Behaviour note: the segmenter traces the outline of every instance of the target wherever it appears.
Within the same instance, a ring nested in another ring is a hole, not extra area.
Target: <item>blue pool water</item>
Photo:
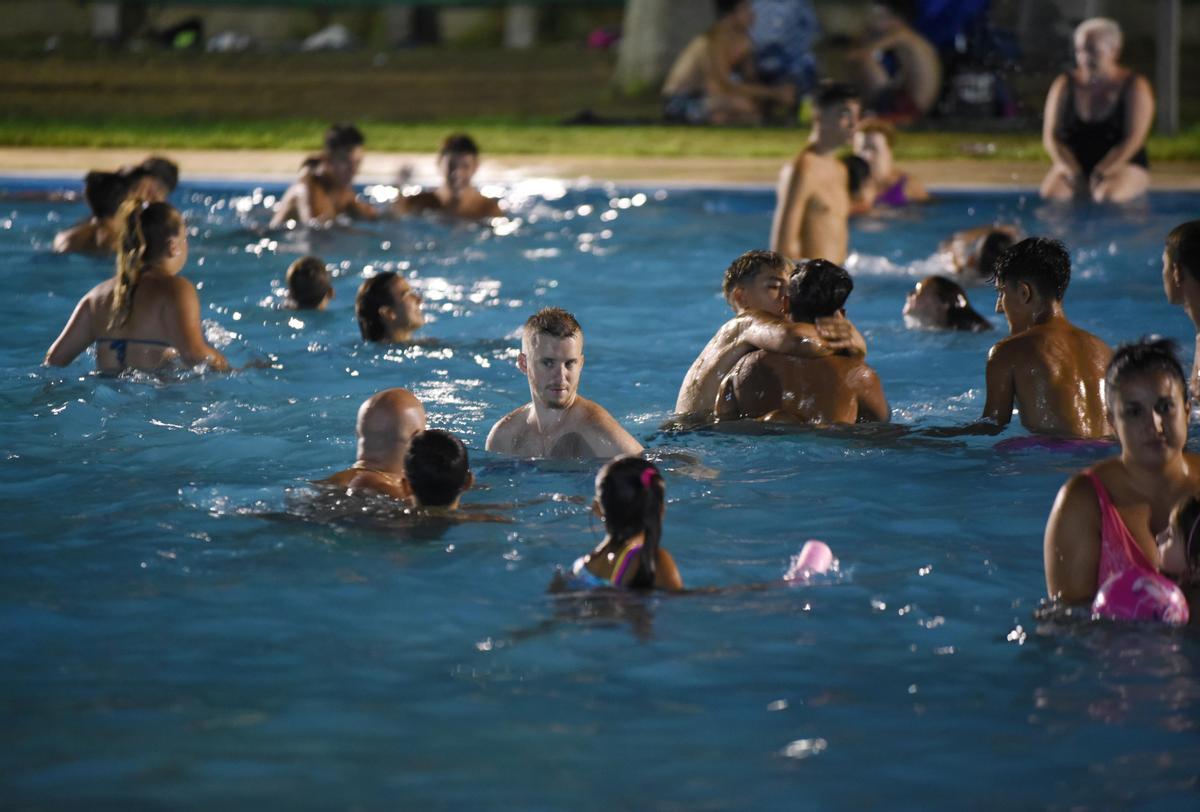
[[[237,365],[271,354],[278,368],[174,381],[98,378],[88,357],[61,371],[37,365],[81,294],[112,272],[109,262],[48,253],[54,230],[83,216],[83,204],[22,200],[47,184],[9,180],[1,203],[3,492],[0,645],[0,797],[7,806],[211,807],[219,803],[354,808],[460,809],[769,809],[1149,806],[1173,810],[1194,802],[1200,753],[1200,643],[1194,630],[1038,623],[1031,615],[1042,595],[1041,530],[1058,485],[1096,454],[997,453],[993,438],[935,441],[660,433],[688,364],[727,314],[718,286],[730,259],[765,242],[773,201],[770,192],[516,186],[518,221],[497,231],[419,220],[362,225],[348,232],[262,237],[270,189],[193,185],[175,193],[193,228],[190,268],[211,334]],[[1163,301],[1159,264],[1163,234],[1200,208],[1197,195],[1157,194],[1138,209],[1086,208],[1063,214],[1018,193],[952,193],[920,211],[855,223],[851,315],[865,335],[898,422],[935,426],[978,416],[986,350],[1000,334],[948,335],[904,330],[902,297],[949,231],[1002,217],[1069,242],[1076,270],[1065,304],[1073,320],[1113,343],[1155,331],[1191,344],[1187,319]],[[595,466],[520,462],[481,451],[490,424],[529,397],[511,336],[531,311],[553,303],[575,311],[587,335],[583,387],[666,461],[666,543],[690,586],[732,586],[775,581],[807,537],[826,539],[841,560],[842,576],[819,586],[582,604],[545,595],[550,575],[598,540],[587,510]],[[352,462],[354,411],[368,394],[405,385],[426,401],[432,423],[462,435],[484,488],[469,499],[499,505],[511,523],[462,524],[417,539],[385,519],[332,525],[299,520],[291,490]],[[360,344],[353,320],[353,294],[364,272],[403,268],[425,296],[434,346],[386,350]],[[276,308],[285,267],[302,250],[339,264],[336,299],[325,314],[298,314]],[[973,289],[973,303],[990,313],[989,291]]]

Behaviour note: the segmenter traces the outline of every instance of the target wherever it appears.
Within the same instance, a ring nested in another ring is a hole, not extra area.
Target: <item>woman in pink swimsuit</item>
[[[1185,451],[1188,417],[1186,376],[1176,356],[1173,341],[1145,340],[1118,348],[1108,366],[1105,383],[1108,420],[1120,443],[1120,456],[1102,462],[1072,477],[1059,491],[1047,523],[1044,540],[1045,573],[1049,597],[1070,604],[1090,604],[1101,584],[1129,567],[1155,572],[1161,563],[1155,537],[1168,526],[1173,506],[1183,497],[1200,490],[1200,457]]]

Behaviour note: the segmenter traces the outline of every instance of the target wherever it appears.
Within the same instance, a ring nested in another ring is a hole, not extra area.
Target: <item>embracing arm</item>
[[[1044,537],[1044,568],[1048,595],[1069,604],[1080,604],[1092,601],[1098,588],[1097,579],[1100,556],[1102,527],[1098,500],[1091,484],[1083,474],[1076,474],[1059,491],[1047,521]]]
[[[1144,145],[1152,126],[1155,108],[1153,92],[1147,79],[1137,75],[1128,92],[1125,133],[1126,138],[1110,150],[1096,166],[1093,171],[1093,177],[1101,177],[1110,172],[1125,165]]]
[[[214,371],[228,371],[229,365],[224,355],[206,342],[201,325],[199,299],[192,282],[177,276],[171,279],[171,301],[166,304],[165,327],[170,342],[187,364],[194,365],[207,362]]]
[[[737,318],[745,323],[738,339],[759,349],[807,358],[822,357],[835,353],[856,356],[866,356],[865,340],[849,320],[839,317],[819,318],[816,324],[790,322],[781,317],[761,311],[748,311]]]
[[[52,366],[67,366],[96,339],[94,331],[91,294],[80,300],[61,333],[48,350],[42,364]]]

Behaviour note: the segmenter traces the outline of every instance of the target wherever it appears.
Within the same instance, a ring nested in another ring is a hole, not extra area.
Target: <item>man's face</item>
[[[839,145],[843,145],[851,143],[858,125],[860,113],[859,101],[851,100],[845,102],[837,103],[821,109],[817,112],[819,125],[822,133],[836,134],[836,140]]]
[[[364,157],[364,150],[361,144],[346,152],[337,152],[329,155],[327,162],[336,180],[345,184],[350,183],[356,175]]]
[[[400,329],[416,329],[424,325],[425,319],[421,306],[423,300],[419,293],[412,288],[403,276],[397,276],[390,285],[390,292],[393,303],[393,311],[395,315],[393,321],[393,327]]]
[[[785,314],[787,309],[787,295],[788,271],[783,268],[769,268],[761,271],[749,281],[735,288],[733,295],[735,309],[739,312],[747,310],[760,310],[779,315]]]
[[[478,157],[474,154],[458,152],[451,152],[442,156],[439,162],[442,170],[445,183],[450,188],[456,191],[462,191],[468,188],[478,168]]]
[[[1107,70],[1117,59],[1117,50],[1109,37],[1104,36],[1101,32],[1092,31],[1082,37],[1076,38],[1074,45],[1075,55],[1077,66],[1086,74],[1091,75],[1103,70]]]
[[[1165,249],[1162,256],[1162,268],[1164,291],[1167,299],[1170,304],[1177,305],[1184,304],[1184,299],[1182,287],[1177,281],[1177,276],[1175,267],[1171,261]]]
[[[584,361],[582,336],[578,334],[565,338],[559,338],[543,333],[534,333],[524,341],[524,350],[518,358],[518,366],[527,376],[533,401],[552,409],[565,409],[574,402]]]
[[[1031,290],[1028,284],[1017,282],[1006,284],[996,282],[997,298],[995,312],[1004,314],[1009,325],[1011,334],[1017,334],[1027,329],[1032,325],[1033,315],[1032,299],[1029,294]]]

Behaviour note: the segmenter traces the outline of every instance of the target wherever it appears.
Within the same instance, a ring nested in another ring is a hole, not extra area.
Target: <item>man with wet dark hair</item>
[[[120,226],[116,217],[118,210],[129,194],[130,190],[129,179],[121,173],[93,171],[86,174],[84,196],[92,215],[89,219],[57,233],[54,239],[53,250],[57,253],[77,252],[99,254],[112,253],[117,250],[120,237]]]
[[[1200,318],[1200,218],[1177,225],[1166,237],[1163,255],[1163,272],[1164,290],[1170,304],[1181,305],[1196,329],[1196,354],[1191,375],[1192,406],[1200,395]]]
[[[517,366],[528,379],[531,402],[509,413],[494,425],[486,440],[486,450],[528,457],[578,459],[601,458],[606,459],[622,454],[638,454],[644,449],[603,407],[577,394],[584,361],[582,330],[573,315],[562,308],[543,308],[529,318],[524,326]]]
[[[826,82],[819,87],[814,99],[813,127],[806,148],[782,170],[777,190],[777,201],[771,231],[771,248],[791,259],[823,258],[835,263],[843,263],[849,252],[849,236],[848,221],[851,205],[847,167],[837,158],[837,152],[851,142],[858,123],[860,108],[857,92],[850,85]]]
[[[368,278],[360,285],[356,298],[356,318],[364,341],[382,343],[403,343],[411,341],[413,333],[426,323],[421,307],[423,299],[409,284],[402,274],[386,271]]]
[[[311,156],[302,163],[300,178],[285,193],[277,205],[270,225],[273,229],[293,222],[303,225],[314,223],[328,224],[340,215],[356,219],[376,219],[379,215],[374,208],[357,196],[353,186],[353,180],[363,160],[365,139],[356,126],[349,124],[336,124],[331,126],[324,136],[324,149],[319,155]]]
[[[995,264],[993,279],[997,292],[996,312],[1005,314],[1012,335],[998,342],[990,351],[986,369],[987,397],[980,427],[988,427],[989,434],[999,432],[1010,422],[1014,405],[1019,406],[1022,425],[1032,432],[1065,437],[1099,438],[1108,434],[1101,383],[1113,352],[1101,339],[1069,323],[1063,309],[1063,299],[1070,280],[1070,257],[1063,243],[1045,238],[1026,238],[1003,252]]]
[[[404,458],[404,489],[417,507],[430,508],[457,509],[461,495],[473,485],[474,477],[470,469],[468,452],[464,444],[450,432],[439,429],[428,429],[413,435]]]
[[[743,357],[721,383],[715,414],[722,419],[754,418],[774,422],[803,423],[827,423],[888,422],[890,411],[877,374],[859,357],[834,356],[803,358],[759,350]],[[816,259],[800,263],[788,282],[788,299],[792,319],[795,323],[812,325],[819,318],[845,319],[844,304],[853,288],[853,280],[843,268],[825,260]]]
[[[398,198],[393,207],[394,212],[401,215],[433,211],[461,218],[474,220],[502,216],[503,212],[495,199],[484,196],[471,182],[479,166],[479,148],[471,136],[457,132],[445,138],[438,154],[438,166],[443,178],[441,185],[435,190]]]
[[[691,365],[680,388],[675,407],[677,415],[704,415],[711,417],[721,380],[742,357],[756,350],[765,350],[807,357],[818,357],[838,352],[859,356],[865,355],[866,347],[862,337],[847,319],[822,319],[810,324],[793,324],[785,316],[787,282],[793,264],[778,253],[753,249],[737,257],[726,270],[723,283],[723,294],[736,315],[720,328]]]
[[[286,306],[291,309],[324,310],[334,295],[329,273],[323,260],[315,256],[305,256],[293,262],[287,270],[286,279],[288,294]]]

